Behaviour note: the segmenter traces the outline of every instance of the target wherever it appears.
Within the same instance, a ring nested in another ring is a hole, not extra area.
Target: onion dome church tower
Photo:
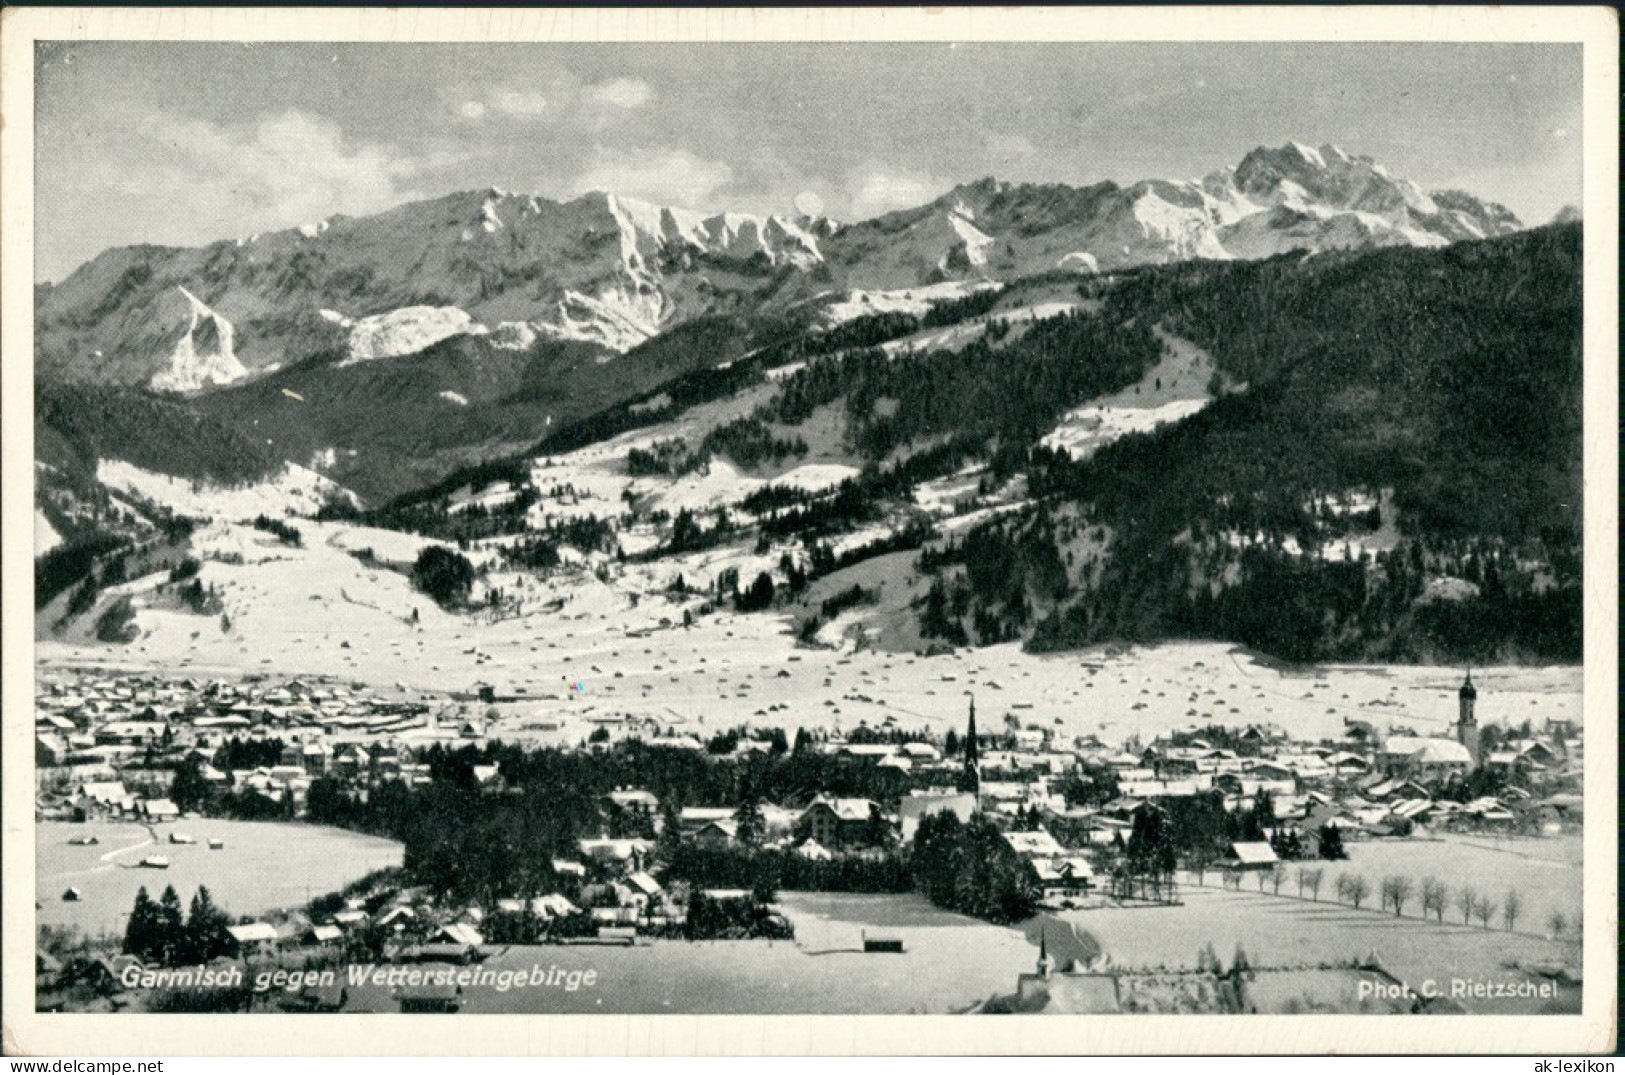
[[[1480,748],[1480,732],[1475,713],[1477,692],[1469,670],[1458,692],[1458,721],[1456,725],[1456,739],[1467,749],[1475,769],[1482,764]]]

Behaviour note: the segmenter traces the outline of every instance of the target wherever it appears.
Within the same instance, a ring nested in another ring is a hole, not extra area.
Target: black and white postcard
[[[15,1052],[731,1050],[788,1051],[1251,1051],[1266,1027],[1286,1051],[1610,1049],[1616,988],[1617,37],[1607,9],[898,10],[20,10],[4,19],[5,1029]],[[919,1015],[961,1017],[925,1037]]]

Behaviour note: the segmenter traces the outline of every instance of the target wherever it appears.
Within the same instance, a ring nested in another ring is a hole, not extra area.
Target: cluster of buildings
[[[1130,748],[1109,746],[1088,735],[1063,744],[1052,732],[1009,719],[998,735],[978,735],[973,701],[963,751],[889,728],[858,735],[816,732],[808,747],[859,765],[894,771],[909,791],[895,804],[819,794],[795,803],[686,807],[675,813],[682,840],[713,849],[748,842],[817,860],[878,852],[912,840],[923,817],[946,810],[965,820],[979,811],[994,818],[1046,894],[1066,899],[1093,888],[1095,874],[1127,839],[1139,808],[1195,795],[1217,795],[1229,812],[1253,811],[1267,797],[1273,825],[1301,832],[1309,856],[1321,827],[1334,824],[1344,840],[1402,836],[1446,827],[1550,834],[1580,822],[1583,757],[1576,729],[1553,723],[1532,737],[1485,736],[1476,720],[1477,689],[1469,676],[1459,689],[1459,717],[1449,737],[1386,734],[1352,723],[1339,741],[1302,742],[1269,725],[1181,732]],[[41,816],[166,821],[179,815],[172,791],[177,764],[188,761],[214,787],[257,792],[298,817],[313,780],[327,775],[359,790],[387,781],[428,782],[428,767],[414,759],[414,747],[428,741],[483,739],[486,730],[460,717],[445,723],[426,701],[333,682],[169,679],[145,675],[61,672],[43,679],[36,701],[38,800]],[[651,841],[607,838],[583,843],[581,858],[594,866],[590,881],[612,887],[590,893],[585,908],[605,926],[662,925],[663,894],[648,872]],[[646,820],[645,832],[658,832],[666,815],[658,798],[646,789],[623,787],[608,793],[609,806]],[[1243,869],[1273,863],[1261,850],[1238,845],[1227,856]],[[253,764],[221,766],[222,747],[234,740]],[[554,917],[582,910],[562,893],[541,911]],[[475,781],[500,791],[501,778],[495,766],[475,766]],[[768,750],[768,743],[741,735],[733,753]],[[701,743],[654,740],[703,751]],[[608,749],[600,736],[587,749]],[[564,862],[561,873],[586,866]]]
[[[428,766],[413,763],[412,741],[477,734],[477,729],[454,724],[441,731],[428,702],[386,694],[363,684],[258,679],[228,680],[175,679],[135,673],[59,672],[42,675],[35,703],[35,752],[37,803],[40,817],[170,820],[177,814],[170,792],[178,763],[195,760],[204,779],[217,788],[256,792],[295,815],[302,811],[311,781],[323,775],[427,782]],[[239,753],[255,764],[226,770],[216,766],[221,748],[233,739],[250,746]],[[254,744],[282,743],[274,753]]]

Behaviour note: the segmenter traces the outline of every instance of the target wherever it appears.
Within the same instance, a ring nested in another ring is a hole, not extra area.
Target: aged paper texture
[[[9,9],[0,23],[0,338],[4,351],[4,1035],[14,1055],[1173,1053],[1586,1053],[1612,1049],[1616,974],[1617,26],[1600,8],[444,10]]]

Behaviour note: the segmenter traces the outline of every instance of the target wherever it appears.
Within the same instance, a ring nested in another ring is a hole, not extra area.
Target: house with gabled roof
[[[1068,851],[1047,831],[1042,829],[1023,831],[1009,831],[1002,834],[1004,841],[1008,847],[1020,857],[1030,860],[1040,858],[1051,859],[1065,857]]]
[[[625,811],[651,817],[658,810],[660,803],[659,798],[652,793],[642,788],[622,787],[610,792],[606,797],[616,806]]]
[[[251,955],[267,955],[275,952],[279,946],[281,939],[275,926],[263,921],[255,921],[226,927],[232,954],[239,958]]]
[[[180,811],[174,802],[168,799],[148,799],[139,802],[139,812],[148,820],[156,822],[175,821],[180,815]]]
[[[484,944],[484,937],[473,925],[462,922],[454,922],[441,925],[434,936],[433,941],[468,948],[477,948]]]
[[[1044,895],[1049,898],[1075,898],[1086,894],[1095,885],[1095,874],[1088,860],[1078,855],[1064,855],[1051,858],[1035,858],[1028,862]]]
[[[828,849],[866,840],[871,814],[880,808],[872,800],[860,798],[830,798],[819,794],[802,812],[798,825],[805,825],[812,839]]]
[[[1381,766],[1389,775],[1421,780],[1434,780],[1464,774],[1474,767],[1473,757],[1468,748],[1456,740],[1439,737],[1425,737],[1398,735],[1389,738],[1382,744]]]
[[[1251,872],[1273,869],[1279,860],[1274,850],[1267,841],[1238,841],[1231,843],[1225,855],[1217,863],[1222,869],[1229,870]]]

